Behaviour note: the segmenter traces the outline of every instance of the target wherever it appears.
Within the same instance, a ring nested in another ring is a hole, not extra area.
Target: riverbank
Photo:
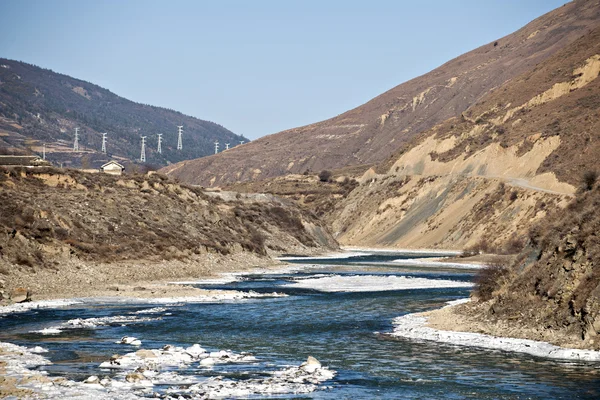
[[[525,326],[517,320],[509,320],[493,319],[488,317],[488,310],[492,305],[488,302],[478,303],[473,301],[468,303],[455,305],[423,313],[420,315],[427,318],[426,326],[440,331],[463,332],[483,334],[501,338],[508,338],[523,339],[549,343],[553,345],[568,349],[578,349],[600,351],[600,341],[586,340],[570,335],[562,329],[544,329],[540,327],[534,328]]]
[[[456,310],[469,304],[458,304],[427,312],[404,315],[393,320],[395,326],[391,336],[416,340],[425,340],[454,345],[523,353],[539,357],[561,360],[593,362],[600,362],[600,351],[586,348],[576,347],[574,342],[566,341],[563,335],[545,335],[540,332],[532,332],[526,329],[518,329],[501,324],[495,327],[473,319]],[[553,339],[553,342],[541,339]]]
[[[8,268],[8,274],[1,276],[5,283],[5,292],[10,293],[17,288],[25,288],[30,292],[32,301],[57,299],[68,299],[86,297],[120,297],[145,298],[186,297],[212,296],[214,291],[208,291],[185,285],[173,284],[172,281],[191,281],[216,277],[223,273],[242,272],[259,268],[266,269],[280,268],[284,263],[267,257],[260,257],[252,253],[245,252],[226,256],[214,254],[197,255],[187,260],[139,261],[127,261],[112,263],[98,263],[84,262],[77,259],[68,259],[61,262],[58,269],[19,267]],[[10,304],[9,300],[3,304]]]

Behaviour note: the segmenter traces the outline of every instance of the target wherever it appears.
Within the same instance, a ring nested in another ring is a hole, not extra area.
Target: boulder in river
[[[28,301],[32,300],[31,299],[31,295],[30,291],[26,288],[20,287],[19,288],[15,288],[11,293],[10,298],[14,303],[20,303]]]
[[[156,358],[156,354],[151,350],[142,349],[135,352],[135,354],[139,357],[143,359],[148,358]]]
[[[300,368],[309,373],[313,373],[317,370],[321,368],[321,364],[317,359],[312,356],[309,356],[306,362],[302,363],[300,367]]]
[[[145,378],[144,375],[138,372],[131,372],[126,375],[126,381],[130,383],[136,383],[146,379]]]

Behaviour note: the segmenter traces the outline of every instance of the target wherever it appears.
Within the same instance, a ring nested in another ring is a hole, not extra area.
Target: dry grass
[[[60,254],[65,252],[84,260],[108,262],[136,258],[184,259],[194,254],[210,252],[225,254],[242,250],[266,256],[268,248],[283,247],[282,242],[297,243],[307,247],[321,246],[304,228],[300,212],[293,204],[282,206],[266,202],[247,204],[237,200],[230,202],[206,195],[200,188],[177,184],[161,175],[116,177],[102,174],[88,174],[73,170],[40,169],[36,170],[14,170],[0,171],[3,180],[0,191],[0,233],[0,245],[5,258],[25,267],[53,265],[53,253],[45,250],[54,249]],[[45,184],[48,176],[61,178],[62,184],[55,187]],[[317,220],[307,215],[309,222],[319,225]]]

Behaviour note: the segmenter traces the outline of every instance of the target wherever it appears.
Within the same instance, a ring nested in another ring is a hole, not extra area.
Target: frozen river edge
[[[403,315],[393,320],[394,330],[389,335],[393,337],[420,340],[431,341],[453,345],[475,347],[486,349],[523,353],[538,357],[562,360],[592,362],[600,362],[600,351],[564,348],[546,342],[524,339],[500,337],[477,333],[440,330],[426,326],[429,318],[421,313]]]

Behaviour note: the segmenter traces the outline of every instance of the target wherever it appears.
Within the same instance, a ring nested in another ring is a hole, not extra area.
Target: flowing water
[[[474,270],[394,265],[391,260],[401,258],[399,254],[376,254],[348,258],[294,261],[312,265],[285,272],[247,275],[234,282],[203,287],[267,293],[286,293],[288,297],[264,298],[214,304],[185,304],[163,305],[167,309],[155,314],[132,314],[157,305],[97,302],[57,309],[43,309],[5,316],[0,321],[0,340],[28,346],[41,345],[50,351],[45,354],[54,364],[41,367],[53,375],[60,375],[80,381],[91,375],[111,375],[110,371],[100,369],[99,364],[114,354],[135,351],[114,342],[123,336],[134,336],[143,340],[142,348],[159,348],[166,344],[185,346],[197,343],[208,349],[230,349],[235,352],[250,352],[258,358],[259,363],[216,366],[212,369],[190,368],[178,373],[205,376],[223,375],[235,379],[261,375],[266,371],[299,364],[311,355],[338,374],[311,394],[279,396],[286,398],[343,399],[464,399],[547,399],[551,398],[600,399],[600,368],[597,364],[555,361],[519,354],[393,338],[384,334],[393,330],[392,320],[401,315],[437,308],[449,301],[467,297],[470,289],[465,287],[447,288],[408,289],[381,291],[363,286],[360,292],[326,291],[289,285],[294,282],[313,281],[334,276],[337,280],[348,278],[376,285],[383,279],[395,279],[400,276],[426,279],[434,283],[444,281],[471,282]],[[56,335],[43,335],[31,332],[76,318],[133,315],[154,318],[149,321],[90,328],[67,329]],[[158,393],[165,388],[154,387]]]

